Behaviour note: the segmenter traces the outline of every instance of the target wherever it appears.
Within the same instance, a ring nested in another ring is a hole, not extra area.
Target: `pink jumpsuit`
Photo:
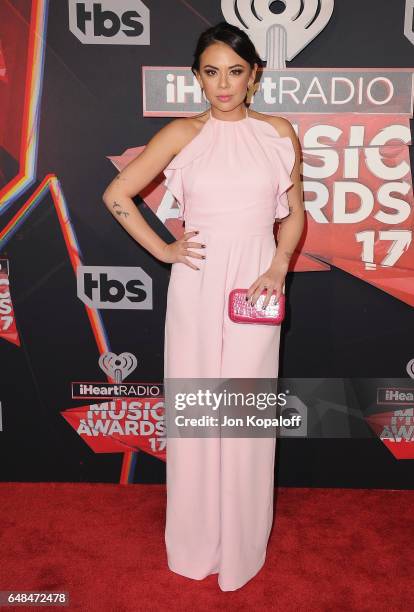
[[[276,251],[273,229],[275,218],[285,217],[289,212],[286,190],[293,184],[290,176],[295,160],[295,153],[290,137],[281,137],[269,122],[248,116],[241,120],[225,121],[210,116],[199,132],[165,168],[165,184],[177,201],[186,231],[200,230],[191,240],[206,244],[206,249],[194,248],[190,250],[207,255],[205,260],[188,257],[200,270],[194,270],[181,262],[173,264],[168,291],[165,331],[165,378],[274,378],[278,377],[280,326],[234,323],[228,318],[227,301],[230,290],[236,287],[248,288],[269,266]],[[166,471],[167,501],[165,536],[168,566],[174,572],[198,581],[213,573],[218,573],[218,584],[222,591],[232,591],[241,587],[259,572],[265,561],[267,544],[273,518],[275,438],[168,438]]]

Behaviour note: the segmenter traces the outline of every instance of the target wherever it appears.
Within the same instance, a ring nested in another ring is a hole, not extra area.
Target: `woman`
[[[280,326],[250,324],[238,325],[226,314],[229,291],[237,287],[248,288],[247,297],[254,305],[262,291],[268,291],[263,306],[267,306],[273,292],[278,300],[283,289],[289,261],[303,231],[304,213],[300,176],[300,149],[297,137],[288,120],[248,110],[245,104],[247,90],[253,86],[260,59],[249,37],[238,28],[223,22],[200,35],[191,68],[211,105],[208,111],[196,117],[173,120],[152,137],[142,153],[126,167],[108,187],[103,197],[106,206],[133,238],[157,258],[172,265],[168,294],[165,330],[165,378],[277,378]],[[223,591],[236,590],[257,574],[264,563],[273,514],[275,438],[169,438],[167,442],[167,507],[165,537],[169,568],[176,573],[198,580],[217,572],[219,585]],[[163,170],[167,178],[165,184],[176,198],[186,230],[182,238],[168,245],[148,226],[131,199]],[[282,219],[276,248],[273,231],[274,218]]]

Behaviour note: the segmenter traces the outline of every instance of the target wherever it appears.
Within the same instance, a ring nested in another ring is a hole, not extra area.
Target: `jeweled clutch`
[[[250,323],[274,325],[278,325],[283,321],[285,314],[285,293],[281,294],[278,301],[275,301],[276,295],[272,294],[269,303],[265,309],[263,309],[263,304],[268,292],[264,289],[253,306],[246,299],[247,289],[237,288],[230,291],[228,303],[228,313],[231,320],[237,323]]]

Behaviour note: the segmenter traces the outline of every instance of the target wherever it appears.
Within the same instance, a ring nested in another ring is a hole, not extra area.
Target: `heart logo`
[[[410,377],[414,379],[414,358],[407,363],[406,370]]]
[[[114,379],[116,383],[120,383],[136,369],[137,365],[137,358],[131,353],[125,352],[118,355],[111,352],[108,352],[101,355],[99,359],[99,366],[108,376]]]
[[[320,33],[330,20],[334,7],[334,0],[322,0],[318,3],[314,0],[303,0],[303,10],[299,10],[301,3],[297,0],[284,0],[283,12],[277,13],[272,12],[270,8],[271,2],[260,0],[222,0],[221,9],[224,17],[227,22],[238,27],[246,32],[252,40],[261,58],[266,60],[266,68],[285,68],[286,59],[290,61],[301,51]]]

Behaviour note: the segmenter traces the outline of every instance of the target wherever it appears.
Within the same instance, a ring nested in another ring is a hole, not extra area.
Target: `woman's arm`
[[[150,140],[143,151],[124,168],[107,187],[102,197],[104,203],[113,216],[136,241],[156,258],[166,263],[172,263],[179,261],[195,268],[197,267],[186,259],[186,255],[198,258],[203,257],[198,253],[187,251],[188,247],[202,246],[198,243],[186,242],[187,238],[194,235],[198,232],[188,232],[179,240],[169,244],[162,240],[146,221],[134,203],[132,198],[146,187],[168,165],[171,160],[194,136],[194,126],[186,119],[175,119],[159,130]]]
[[[301,160],[301,148],[295,132],[289,121],[278,119],[277,130],[281,136],[288,136],[292,141],[295,152],[295,161],[291,176],[293,186],[287,191],[288,203],[290,214],[280,221],[280,227],[278,232],[277,251],[271,265],[271,269],[276,270],[285,264],[288,266],[291,258],[300,239],[304,228],[305,212],[302,185],[300,172]]]
[[[256,302],[264,287],[268,287],[268,293],[263,304],[264,309],[268,304],[273,291],[278,301],[284,284],[290,260],[301,237],[304,228],[305,212],[300,171],[301,161],[301,148],[295,132],[290,122],[283,118],[271,116],[270,121],[282,137],[287,136],[291,138],[295,153],[295,163],[291,174],[292,186],[287,192],[290,214],[281,220],[278,235],[277,248],[269,269],[250,286],[247,293],[247,299],[251,298],[252,305]]]

